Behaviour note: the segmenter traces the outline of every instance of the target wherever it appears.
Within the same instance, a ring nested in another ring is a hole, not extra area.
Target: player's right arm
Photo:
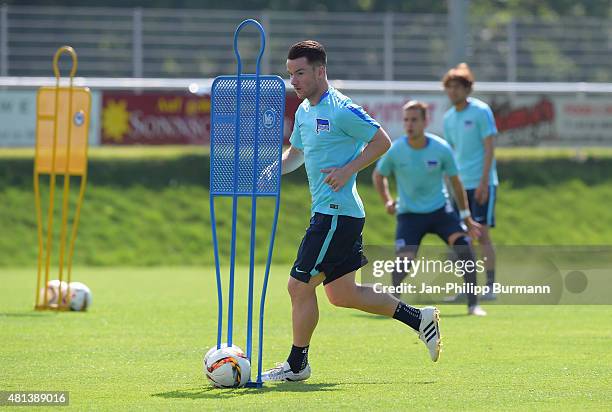
[[[388,151],[379,161],[372,174],[373,183],[386,208],[387,213],[394,215],[396,212],[396,203],[390,193],[388,181],[387,177],[390,173],[392,169],[392,162]]]
[[[292,172],[300,167],[304,164],[304,158],[303,151],[291,145],[283,154],[282,157],[281,174],[283,175]]]
[[[283,175],[292,172],[300,167],[305,162],[303,153],[304,147],[301,137],[299,122],[300,109],[298,108],[295,113],[294,126],[289,140],[290,142],[290,147],[282,154],[281,173]]]
[[[388,181],[387,177],[382,175],[375,169],[372,174],[373,183],[383,202],[385,206],[387,213],[391,214],[395,214],[396,210],[395,200],[392,197],[389,190]]]
[[[450,121],[447,114],[444,117],[443,121],[443,125],[444,133],[443,137],[450,146],[454,148],[454,144],[452,140],[452,136],[450,124]]]
[[[292,133],[290,137],[290,147],[282,154],[281,163],[281,175],[287,174],[301,167],[304,163],[303,145],[302,143],[297,118],[298,114],[296,111],[296,116]],[[273,171],[278,169],[278,161],[276,161],[264,169],[260,178],[262,180],[268,180],[272,179]]]

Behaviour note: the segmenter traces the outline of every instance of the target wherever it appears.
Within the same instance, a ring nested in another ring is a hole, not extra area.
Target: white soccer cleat
[[[439,328],[439,310],[435,307],[426,307],[421,310],[421,320],[419,328],[419,339],[424,342],[428,349],[432,361],[436,362],[439,357],[441,346],[441,336]]]
[[[263,382],[278,381],[301,381],[305,380],[309,378],[311,374],[311,369],[309,364],[301,371],[295,374],[291,369],[288,363],[289,362],[285,362],[276,366],[276,367],[266,371],[262,374],[261,378]]]
[[[487,315],[487,313],[482,307],[478,305],[473,305],[475,306],[469,306],[468,309],[468,315],[470,315],[482,317]]]

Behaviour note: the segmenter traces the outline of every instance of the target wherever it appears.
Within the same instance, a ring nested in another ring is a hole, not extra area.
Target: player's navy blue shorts
[[[356,218],[348,216],[315,213],[303,238],[298,251],[297,257],[290,274],[294,278],[308,284],[311,277],[321,273],[325,273],[324,285],[360,268],[367,264],[367,258],[363,255],[362,242],[362,232],[366,218]]]
[[[466,232],[465,228],[461,223],[453,209],[449,204],[430,213],[403,213],[397,215],[396,244],[396,251],[409,251],[416,252],[424,236],[428,233],[436,234],[446,243],[450,235],[459,232]]]
[[[489,188],[489,194],[488,201],[483,204],[478,203],[475,198],[475,189],[466,190],[472,219],[481,224],[485,224],[491,227],[495,227],[495,207],[497,191],[497,186],[490,185]]]

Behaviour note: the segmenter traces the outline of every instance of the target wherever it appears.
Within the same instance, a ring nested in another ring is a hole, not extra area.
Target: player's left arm
[[[385,130],[380,126],[373,137],[358,157],[344,166],[335,168],[336,167],[326,168],[321,170],[322,173],[329,173],[323,181],[331,186],[334,191],[340,190],[346,183],[352,175],[367,167],[383,155],[391,147],[391,141]]]
[[[481,234],[481,225],[474,221],[471,217],[468,200],[464,187],[458,175],[448,176],[448,180],[450,181],[455,201],[459,209],[460,217],[467,226],[470,236],[477,239]]]
[[[490,172],[494,157],[494,136],[489,136],[484,139],[483,143],[484,147],[484,159],[483,170],[479,185],[476,189],[475,193],[475,197],[476,201],[480,204],[484,204],[488,201],[489,193],[489,183]]]
[[[483,170],[479,185],[476,189],[475,194],[475,199],[477,203],[482,204],[487,203],[489,196],[489,180],[494,157],[494,138],[497,133],[497,129],[495,119],[492,110],[486,105],[482,110],[477,118],[478,127],[484,148]]]

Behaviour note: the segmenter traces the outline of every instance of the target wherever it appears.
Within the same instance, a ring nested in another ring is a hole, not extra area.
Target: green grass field
[[[443,354],[436,365],[430,361],[425,348],[408,328],[397,321],[332,307],[320,290],[321,318],[311,346],[312,378],[304,383],[269,384],[263,389],[218,390],[210,387],[201,370],[202,355],[216,340],[216,292],[213,272],[204,268],[165,268],[141,269],[76,267],[75,274],[93,289],[93,305],[88,313],[53,313],[32,311],[34,276],[33,270],[0,268],[3,290],[0,306],[0,361],[1,369],[0,390],[70,390],[70,408],[77,410],[289,410],[299,405],[300,410],[609,410],[612,405],[612,365],[610,320],[612,309],[608,306],[488,306],[488,318],[467,317],[463,306],[442,306]],[[266,310],[264,367],[285,359],[291,342],[289,299],[285,289],[288,266],[274,266]],[[236,308],[239,322],[244,319],[244,298]]]
[[[120,148],[92,150],[89,173],[75,255],[75,263],[84,266],[107,266],[210,265],[212,256],[208,194],[209,164],[204,148]],[[607,150],[585,151],[589,158],[583,162],[573,161],[569,150],[544,150],[500,149],[499,171],[501,182],[496,210],[498,224],[493,236],[497,244],[513,245],[580,244],[612,244],[612,232],[600,228],[612,226],[612,215],[609,211],[609,201],[612,197],[612,158]],[[36,219],[32,181],[31,150],[0,150],[0,267],[34,265],[37,257]],[[283,178],[281,208],[274,259],[276,263],[291,263],[308,222],[310,201],[304,168]],[[360,173],[358,187],[368,215],[363,240],[369,244],[392,244],[394,233],[394,219],[386,214],[371,183],[371,167]],[[265,228],[257,232],[259,242],[266,244],[273,208],[270,200],[260,200],[258,215]],[[219,200],[217,204],[218,217],[222,224],[219,235],[224,245],[229,245],[229,201]],[[247,227],[250,217],[250,203],[243,199],[238,227]],[[258,248],[256,256],[259,263],[265,262],[265,248]],[[247,237],[241,236],[239,242],[242,248],[248,247]],[[431,237],[425,242],[440,244],[439,239]],[[49,203],[44,190],[43,205]],[[58,206],[55,221],[61,220]],[[245,264],[244,254],[238,259]],[[59,189],[56,203],[60,202]]]
[[[68,390],[73,410],[234,410],[238,409],[277,410],[412,410],[612,410],[611,306],[487,306],[489,316],[480,320],[465,316],[465,306],[442,305],[443,352],[439,363],[432,364],[423,345],[409,329],[398,322],[331,306],[320,291],[321,318],[311,346],[312,377],[308,382],[269,385],[262,389],[218,390],[210,387],[202,372],[202,356],[216,341],[217,309],[208,206],[208,156],[204,148],[110,148],[92,150],[89,179],[75,253],[74,279],[85,282],[94,292],[93,306],[88,313],[34,312],[37,245],[35,209],[33,199],[31,150],[0,150],[0,390]],[[501,184],[497,206],[498,225],[493,234],[496,245],[611,245],[612,150],[587,149],[577,154],[574,150],[499,149],[498,154]],[[266,311],[265,368],[285,360],[291,343],[290,302],[285,287],[289,270],[309,217],[309,198],[303,170],[283,178],[281,210]],[[363,242],[370,245],[392,245],[395,221],[385,213],[370,182],[370,168],[360,174],[358,186],[368,214]],[[220,199],[217,204],[220,237],[226,254],[229,242],[229,201]],[[238,214],[239,246],[245,252],[250,208],[246,201]],[[238,282],[237,325],[244,325],[246,303],[244,282]],[[257,232],[257,261],[264,261],[268,235],[266,229]],[[264,201],[258,211],[260,223],[268,223],[273,211]],[[238,343],[244,344],[244,331],[236,331]],[[237,260],[244,265],[247,253],[240,253]],[[439,240],[429,236],[425,243],[440,244]],[[244,280],[245,268],[237,272]]]

